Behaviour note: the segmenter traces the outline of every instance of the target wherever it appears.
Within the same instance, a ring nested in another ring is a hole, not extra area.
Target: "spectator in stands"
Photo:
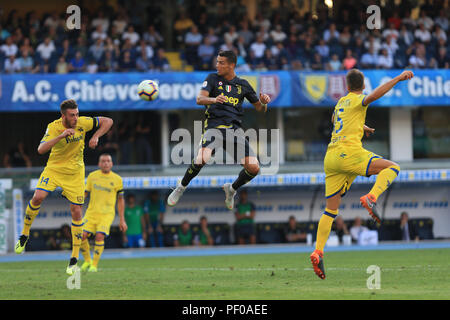
[[[325,40],[321,39],[320,38],[318,45],[315,46],[315,49],[320,56],[325,59],[327,59],[329,56],[330,51],[329,47],[325,42]]]
[[[342,243],[343,241],[343,237],[344,235],[348,235],[350,234],[348,230],[347,226],[343,219],[340,215],[338,215],[333,223],[332,230],[333,231],[335,232],[339,239],[339,242]]]
[[[71,60],[69,66],[69,71],[72,72],[84,72],[86,69],[86,64],[84,59],[80,51],[78,51],[75,53],[75,57],[72,59]]]
[[[339,36],[339,42],[343,47],[347,47],[352,39],[352,35],[350,32],[350,26],[346,25],[343,29]]]
[[[224,39],[226,42],[230,42],[232,43],[236,41],[238,39],[239,35],[236,30],[236,27],[233,25],[231,25],[229,30],[228,31],[224,33]]]
[[[108,50],[109,51],[105,51],[104,56],[101,60],[99,68],[100,73],[101,72],[113,72],[117,71],[118,65],[114,58],[113,57],[113,52]]]
[[[157,47],[162,45],[164,41],[164,39],[161,34],[157,31],[156,30],[154,25],[150,25],[145,33],[144,32],[143,39],[144,39],[146,43],[148,43],[153,47]]]
[[[336,25],[333,23],[331,23],[328,29],[325,30],[323,34],[323,38],[327,44],[333,40],[339,41],[339,33],[336,28]]]
[[[203,44],[202,44],[198,47],[198,51],[197,54],[199,58],[200,62],[200,70],[210,70],[211,68],[211,64],[213,56],[214,58],[215,52],[215,48],[209,43],[210,39],[206,36],[203,40]]]
[[[271,50],[270,49],[266,49],[264,53],[264,58],[263,56],[262,63],[263,63],[266,70],[277,70],[278,68],[278,63],[276,57],[274,57]]]
[[[88,49],[86,45],[86,41],[83,37],[79,37],[78,36],[76,45],[74,47],[74,51],[76,52],[80,52],[82,56],[85,56],[87,53]]]
[[[193,25],[190,31],[186,33],[185,38],[185,51],[186,61],[191,65],[196,65],[197,63],[197,56],[198,48],[202,42],[203,37],[199,32],[197,26]]]
[[[144,212],[141,206],[136,205],[136,197],[132,194],[128,194],[126,197],[126,205],[124,213],[126,223],[128,227],[127,231],[123,235],[123,243],[125,247],[131,248],[144,247],[146,242],[147,236],[145,225]]]
[[[145,52],[141,52],[141,53],[137,59],[136,62],[136,66],[138,71],[143,72],[147,72],[151,70],[152,70],[153,65],[151,60],[147,57],[147,53]]]
[[[368,228],[362,225],[362,221],[360,217],[356,217],[354,220],[352,227],[350,229],[350,234],[352,238],[352,242],[354,243],[358,243],[358,240],[362,232],[370,230]]]
[[[412,240],[418,241],[419,237],[416,229],[414,225],[409,221],[409,217],[407,212],[402,212],[400,218],[399,236],[397,236],[397,238],[408,242]]]
[[[67,74],[69,71],[69,65],[66,61],[64,57],[65,56],[60,56],[58,62],[56,66],[56,73],[59,74]]]
[[[383,49],[382,48],[381,53],[378,57],[377,63],[376,65],[378,69],[391,69],[393,66],[393,60],[392,56],[389,55],[387,49]]]
[[[104,12],[100,10],[98,13],[97,17],[96,17],[92,20],[91,25],[92,27],[97,29],[98,26],[100,26],[100,31],[104,32],[105,33],[108,31],[110,22],[108,18],[104,16]]]
[[[382,33],[382,37],[385,39],[390,38],[394,40],[394,42],[396,42],[400,35],[395,25],[395,23],[390,23],[389,26],[389,28],[385,29]]]
[[[426,14],[429,14],[425,11],[421,10],[419,19],[417,19],[417,24],[418,24],[420,28],[421,23],[422,24],[426,30],[431,30],[434,24],[434,21]]]
[[[361,65],[359,66],[363,69],[368,69],[375,68],[378,61],[378,55],[376,54],[373,46],[370,46],[368,52],[362,55],[360,63]]]
[[[10,32],[6,29],[3,28],[2,24],[0,24],[0,41],[4,41],[6,39],[10,36]]]
[[[312,70],[324,70],[324,67],[321,55],[320,54],[316,52],[314,55],[313,60],[310,65]]]
[[[217,45],[219,40],[218,36],[217,36],[214,28],[210,27],[208,29],[207,35],[204,37],[209,39],[209,43],[213,46],[215,46]]]
[[[25,145],[23,141],[19,141],[19,142],[14,144],[10,149],[4,156],[3,160],[3,164],[5,168],[28,167],[28,168],[32,167],[32,163],[30,159],[30,158],[25,150]]]
[[[184,220],[181,225],[178,231],[174,236],[174,245],[175,247],[184,246],[190,246],[194,244],[193,242],[194,240],[193,233],[191,229],[190,230],[190,225],[188,221]]]
[[[129,39],[131,43],[132,46],[136,45],[138,42],[140,38],[139,34],[136,32],[135,31],[133,26],[131,25],[129,25],[126,31],[122,35],[122,40],[124,40]]]
[[[34,66],[33,58],[29,56],[29,51],[27,50],[23,50],[21,57],[18,59],[17,60],[19,64],[20,68],[20,72],[25,73],[31,73],[33,70],[33,64]]]
[[[4,54],[6,57],[15,56],[18,52],[18,48],[16,44],[14,42],[13,44],[13,39],[10,35],[6,40],[5,44],[3,44],[0,48],[0,49]]]
[[[248,194],[246,190],[240,192],[239,202],[236,207],[235,217],[236,219],[236,232],[237,236],[238,244],[245,244],[247,238],[251,244],[256,244],[256,234],[254,222],[255,214],[256,214],[255,205],[251,202],[248,201]]]
[[[19,62],[14,55],[11,55],[5,60],[4,65],[4,71],[7,73],[13,74],[14,73],[18,73],[21,71],[21,67]]]
[[[382,44],[381,49],[386,49],[389,56],[392,58],[396,55],[395,54],[399,47],[397,43],[392,37],[393,36],[389,36],[386,38],[386,42]]]
[[[404,16],[402,19],[402,26],[406,26],[404,27],[410,30],[412,30],[416,28],[417,24],[416,20],[412,18],[411,19],[411,14],[410,10],[406,10],[405,14],[404,12]]]
[[[290,243],[295,242],[306,242],[306,240],[307,234],[298,227],[295,216],[290,216],[289,218],[287,227],[284,230],[285,241]]]
[[[407,46],[408,46],[412,45],[414,41],[414,37],[412,33],[409,31],[405,25],[402,25],[399,36],[399,41],[401,41]]]
[[[158,191],[154,191],[150,194],[150,198],[144,202],[144,211],[149,241],[151,247],[164,247],[163,236],[163,231],[162,227],[164,218],[165,208],[165,204],[163,200],[159,196]]]
[[[72,248],[72,238],[71,229],[69,225],[67,224],[63,224],[57,233],[56,237],[51,235],[47,241],[47,248],[50,250],[71,250]]]
[[[264,55],[264,51],[266,50],[266,45],[263,40],[263,37],[260,35],[258,35],[255,42],[251,44],[250,49],[250,50],[254,52],[255,58],[260,59],[262,59]]]
[[[56,50],[54,45],[50,38],[51,37],[46,37],[43,43],[39,44],[36,50],[37,53],[39,53],[40,57],[43,61],[48,61],[50,58],[53,52]]]
[[[98,148],[98,152],[99,154],[103,154],[105,153],[110,155],[113,163],[118,163],[117,160],[118,155],[119,151],[119,146],[117,142],[117,138],[116,131],[115,129],[110,129],[106,134],[100,141]]]
[[[279,24],[277,25],[276,25],[275,29],[270,32],[270,36],[271,38],[274,43],[278,42],[282,42],[286,40],[287,36],[285,32],[282,30],[282,26]]]
[[[436,68],[445,69],[449,69],[450,67],[450,57],[447,56],[447,49],[444,47],[439,47],[438,51],[438,55],[436,59],[436,63],[435,66]]]
[[[188,17],[184,11],[180,12],[179,17],[175,22],[174,27],[174,29],[177,43],[179,44],[183,43],[185,33],[194,25],[193,21]]]
[[[104,52],[104,48],[103,41],[101,38],[97,38],[94,44],[93,43],[89,49],[89,54],[93,57],[96,62],[99,62],[102,57]]]
[[[154,67],[157,71],[170,71],[170,66],[169,62],[165,56],[165,52],[164,49],[160,48],[159,50],[158,48],[157,54],[153,61]]]
[[[252,41],[254,37],[253,31],[249,30],[249,23],[246,21],[241,23],[241,28],[238,32],[239,36],[242,37],[243,37],[245,46],[249,46]]]
[[[443,39],[445,43],[447,40],[447,36],[445,31],[441,28],[439,24],[436,24],[434,28],[434,32],[433,32],[432,36],[436,41],[440,41],[438,40]]]
[[[208,245],[210,246],[214,245],[214,241],[212,236],[211,235],[211,231],[209,227],[208,226],[208,222],[206,216],[201,216],[200,219],[200,225],[199,230],[194,239],[194,243],[199,246],[204,246]]]
[[[89,58],[89,62],[86,67],[86,72],[90,74],[94,74],[97,73],[98,69],[98,65],[95,60],[96,59],[91,58],[90,60]]]
[[[118,35],[120,35],[124,32],[126,27],[129,23],[128,19],[124,11],[119,11],[119,12],[116,18],[112,23],[112,27],[114,27]]]
[[[425,50],[425,46],[423,44],[419,44],[416,48],[415,53],[409,57],[409,64],[411,68],[426,68],[427,66],[427,62]]]
[[[327,64],[327,70],[332,71],[337,71],[342,69],[342,63],[341,63],[337,54],[333,54],[330,61]]]
[[[343,68],[347,70],[349,70],[356,67],[357,61],[353,55],[351,48],[346,50],[346,55],[342,63]]]
[[[117,71],[124,72],[131,72],[135,71],[136,65],[134,60],[132,58],[131,60],[131,55],[130,51],[126,50],[125,52],[124,50],[122,57],[119,62],[119,70]]]
[[[91,35],[91,40],[95,42],[96,41],[99,39],[103,41],[106,40],[107,36],[107,33],[103,30],[102,25],[97,25],[94,32]]]
[[[429,30],[427,29],[423,23],[419,23],[419,28],[415,30],[414,35],[414,37],[420,41],[421,42],[426,44],[431,41],[431,34]]]
[[[446,32],[449,30],[449,21],[446,15],[446,8],[445,10],[444,8],[439,11],[439,16],[435,19],[435,23],[438,25]]]

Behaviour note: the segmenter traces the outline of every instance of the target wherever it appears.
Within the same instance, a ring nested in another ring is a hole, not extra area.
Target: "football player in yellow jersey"
[[[127,228],[124,216],[124,212],[125,204],[122,178],[117,174],[112,171],[113,164],[111,155],[105,153],[99,156],[99,169],[89,174],[87,180],[85,198],[90,194],[89,205],[84,217],[83,239],[81,245],[81,251],[85,261],[81,267],[81,271],[97,272],[98,263],[103,252],[105,236],[109,236],[110,227],[115,217],[115,210],[116,202],[119,216],[119,227],[122,232],[126,232]],[[89,243],[87,238],[91,235],[95,235],[95,246],[94,250],[93,261],[91,262]]]
[[[329,235],[334,218],[338,215],[338,209],[341,201],[341,197],[345,195],[356,176],[366,176],[377,175],[376,181],[370,192],[360,198],[360,202],[367,210],[372,218],[380,224],[380,219],[376,206],[377,199],[390,185],[397,176],[400,170],[399,165],[382,157],[364,149],[361,140],[364,134],[369,135],[375,130],[365,125],[366,110],[369,104],[382,97],[400,81],[409,80],[415,75],[410,71],[405,71],[391,80],[381,85],[368,95],[363,95],[364,85],[364,74],[355,68],[347,72],[346,79],[349,93],[340,99],[335,107],[332,120],[334,126],[331,139],[324,160],[326,208],[318,224],[316,248],[310,257],[314,271],[321,279],[325,279],[325,274],[323,262],[323,250]]]
[[[30,229],[33,221],[38,214],[41,204],[48,194],[60,186],[63,190],[62,194],[70,203],[70,208],[72,216],[72,254],[66,273],[70,275],[75,271],[82,239],[82,206],[84,202],[85,176],[85,171],[83,155],[86,132],[98,128],[89,141],[89,147],[93,149],[98,145],[98,140],[109,130],[113,123],[112,119],[105,117],[87,117],[79,116],[78,106],[75,100],[64,100],[60,106],[61,118],[48,124],[46,132],[39,145],[37,150],[39,154],[44,154],[51,150],[46,166],[39,179],[33,197],[27,206],[22,233],[15,247],[15,253],[22,253],[29,238]]]

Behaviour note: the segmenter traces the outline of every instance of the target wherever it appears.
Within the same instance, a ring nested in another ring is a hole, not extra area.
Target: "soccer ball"
[[[138,94],[140,98],[146,101],[152,101],[156,99],[158,97],[159,93],[159,89],[158,85],[155,81],[151,80],[143,80],[138,86]]]

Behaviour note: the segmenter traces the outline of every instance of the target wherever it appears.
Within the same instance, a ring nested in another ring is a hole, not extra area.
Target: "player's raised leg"
[[[191,164],[187,170],[182,180],[172,192],[169,196],[166,203],[170,206],[175,206],[178,202],[191,180],[196,177],[204,165],[208,162],[211,157],[212,153],[212,149],[204,147],[199,150],[196,158],[192,160]]]
[[[236,180],[232,183],[227,183],[223,185],[223,189],[225,193],[226,197],[225,202],[227,208],[233,211],[234,205],[234,196],[236,195],[236,191],[243,185],[249,182],[258,175],[260,168],[259,163],[256,157],[252,156],[248,156],[241,160],[244,167],[239,174]]]
[[[74,273],[77,262],[79,257],[79,253],[83,236],[83,226],[84,224],[82,220],[82,206],[80,205],[71,203],[70,208],[72,216],[72,224],[71,228],[72,236],[72,254],[66,272],[67,274],[71,275]]]
[[[21,235],[18,240],[15,246],[15,251],[18,255],[24,251],[27,242],[29,238],[30,229],[33,222],[35,218],[38,214],[40,209],[41,204],[46,197],[47,197],[49,192],[41,189],[36,189],[32,198],[28,204],[25,213],[24,224]]]
[[[323,254],[324,248],[329,236],[333,222],[338,214],[338,210],[341,200],[341,194],[339,193],[327,199],[326,204],[326,208],[319,221],[316,239],[316,246],[314,252],[310,256],[314,271],[321,279],[325,279],[325,270],[323,260]]]
[[[400,166],[396,163],[392,161],[384,159],[374,159],[369,165],[368,171],[368,175],[377,175],[376,181],[369,193],[361,197],[360,200],[361,204],[365,207],[371,216],[376,222],[381,223],[381,218],[378,212],[376,203],[379,196],[389,187],[399,174],[400,170]]]

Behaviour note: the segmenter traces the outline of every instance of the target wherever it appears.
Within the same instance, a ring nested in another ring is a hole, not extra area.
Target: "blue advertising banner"
[[[99,111],[176,109],[197,108],[196,97],[209,72],[200,72],[182,73],[171,72],[167,73],[118,73],[88,74],[78,73],[62,75],[56,74],[26,74],[0,75],[0,112],[43,111],[58,111],[61,100],[72,98],[78,101],[81,111]],[[257,93],[262,92],[269,94],[272,98],[271,107],[333,107],[339,98],[346,94],[345,72],[299,72],[278,71],[270,72],[239,73],[239,76],[248,80]],[[450,83],[448,70],[415,70],[415,76],[412,80],[400,83],[380,100],[373,103],[373,106],[389,107],[398,106],[450,106]],[[379,85],[399,74],[402,70],[365,70],[365,93],[369,93]],[[160,90],[158,99],[151,102],[141,100],[137,94],[137,86],[141,81],[148,79],[158,81]]]

